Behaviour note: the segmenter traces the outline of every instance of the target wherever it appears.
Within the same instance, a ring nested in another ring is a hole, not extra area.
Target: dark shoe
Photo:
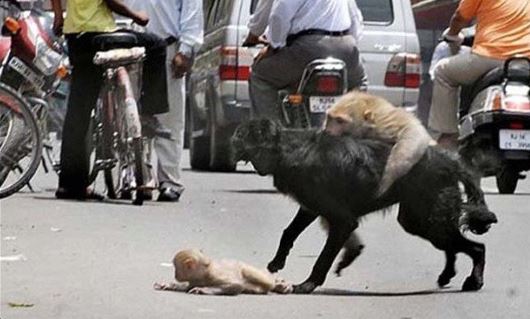
[[[149,138],[159,137],[168,139],[172,139],[171,130],[163,126],[160,122],[155,116],[151,115],[141,115],[142,134],[143,136]]]
[[[164,202],[175,202],[179,201],[179,199],[183,191],[183,187],[180,191],[173,188],[161,188],[160,191],[157,201]]]
[[[56,199],[82,200],[82,201],[87,200],[95,200],[100,201],[104,200],[105,196],[94,191],[95,190],[89,189],[88,188],[83,192],[74,192],[64,188],[61,187],[56,190],[55,195]]]

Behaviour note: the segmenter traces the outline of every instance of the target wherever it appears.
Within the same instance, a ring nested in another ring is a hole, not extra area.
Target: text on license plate
[[[339,97],[337,96],[311,96],[309,100],[310,111],[313,113],[323,113],[334,104]]]
[[[26,65],[26,64],[16,57],[12,57],[9,62],[9,66],[15,70],[20,74],[27,80],[32,83],[35,87],[40,88],[44,85],[44,81],[43,77],[37,74]]]
[[[499,145],[500,149],[509,150],[526,150],[530,151],[530,130],[522,130],[501,129],[499,132]]]

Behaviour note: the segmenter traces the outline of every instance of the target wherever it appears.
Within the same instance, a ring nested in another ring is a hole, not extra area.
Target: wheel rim
[[[39,165],[42,152],[42,141],[39,127],[28,103],[13,90],[1,83],[0,90],[0,198],[8,196],[20,190],[33,176]]]

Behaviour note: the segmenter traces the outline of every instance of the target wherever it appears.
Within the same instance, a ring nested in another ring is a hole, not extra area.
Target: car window
[[[368,23],[372,22],[381,23],[391,23],[393,20],[393,15],[392,0],[356,0],[356,2],[363,15],[364,21]]]
[[[216,29],[221,25],[226,23],[230,18],[230,11],[233,1],[234,0],[205,0],[203,4],[205,12],[205,26],[206,32]]]
[[[259,1],[260,0],[252,0],[250,8],[250,13],[252,14],[254,13],[256,8]]]

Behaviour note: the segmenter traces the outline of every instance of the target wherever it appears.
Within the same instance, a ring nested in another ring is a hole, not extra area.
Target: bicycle
[[[0,198],[4,198],[17,192],[28,183],[35,173],[39,165],[41,158],[43,146],[43,142],[39,126],[36,117],[27,101],[17,92],[5,84],[0,83]]]
[[[146,169],[144,149],[140,118],[137,105],[138,89],[140,85],[142,62],[145,57],[145,48],[141,47],[121,48],[113,48],[119,45],[136,43],[136,37],[129,33],[113,33],[96,36],[94,40],[100,48],[106,51],[98,51],[94,57],[94,63],[104,68],[104,79],[99,100],[93,114],[92,132],[94,149],[94,159],[89,179],[92,184],[101,170],[104,174],[104,182],[107,188],[107,196],[112,199],[132,199],[134,205],[142,205],[144,200],[146,187],[144,182],[146,175]],[[135,80],[131,81],[131,74],[135,75]],[[133,199],[132,192],[136,192]]]

